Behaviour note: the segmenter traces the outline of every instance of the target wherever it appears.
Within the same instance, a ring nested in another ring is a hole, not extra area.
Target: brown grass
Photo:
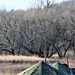
[[[40,61],[44,61],[44,58],[42,58],[35,56],[17,56],[7,55],[9,56],[2,55],[4,56],[0,56],[0,75],[17,75],[15,74],[19,73],[24,70],[31,66]],[[62,63],[66,63],[66,59],[65,58],[63,59],[59,59],[56,55],[52,57],[48,59],[47,58],[48,63],[52,63],[58,61]],[[75,60],[73,60],[69,59],[70,64],[69,62],[70,67],[71,67],[75,68],[75,63],[74,65],[75,61]]]
[[[33,61],[38,60],[36,61],[41,60],[43,60],[43,58],[41,58],[34,56],[18,56],[14,55],[16,56],[8,55],[9,56],[2,55],[1,57],[0,55],[0,60],[5,61],[6,60],[7,61],[11,60],[9,61],[15,60],[15,61],[19,60],[22,61],[20,60],[27,61]]]

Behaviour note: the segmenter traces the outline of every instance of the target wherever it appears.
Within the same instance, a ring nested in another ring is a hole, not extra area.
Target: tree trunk
[[[49,46],[47,46],[46,53],[47,58],[49,55]]]
[[[64,50],[63,58],[64,57],[66,56],[66,52],[69,50]]]
[[[48,58],[52,56],[53,54],[53,48],[49,54],[50,54],[48,57]]]
[[[58,54],[59,58],[62,58],[62,51],[61,53],[60,49],[56,49],[56,51]]]
[[[75,48],[74,50],[74,60],[75,58]]]
[[[15,52],[12,48],[11,54],[14,55],[15,55]]]

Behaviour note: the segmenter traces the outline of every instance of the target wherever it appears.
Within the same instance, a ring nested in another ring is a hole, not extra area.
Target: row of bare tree
[[[67,1],[60,4],[54,4],[50,6],[46,6],[40,9],[35,7],[36,8],[32,8],[26,11],[20,10],[15,10],[17,11],[12,10],[8,12],[5,10],[0,10],[0,54],[7,53],[7,54],[18,55],[22,54],[23,55],[37,54],[38,55],[41,57],[44,57],[46,55],[47,57],[51,57],[54,53],[57,53],[59,56],[61,58],[67,54],[65,53],[69,50],[73,50],[75,56],[75,9],[73,5],[72,7],[72,3],[71,1]]]

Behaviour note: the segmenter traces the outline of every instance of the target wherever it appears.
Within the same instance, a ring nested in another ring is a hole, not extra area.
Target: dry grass
[[[0,75],[17,75],[15,74],[19,73],[24,70],[31,66],[40,61],[44,61],[44,58],[40,58],[36,56],[17,56],[7,55],[9,56],[2,55],[4,56],[0,56]],[[56,54],[55,56],[51,57],[53,58],[47,59],[48,63],[52,63],[56,61],[60,61],[62,63],[66,63],[66,59],[61,59],[57,58]],[[69,63],[70,67],[75,67],[75,63],[74,65],[75,61],[75,60],[69,60],[70,64]]]
[[[22,63],[24,64],[8,64],[0,65],[0,72],[1,74],[0,75],[15,75],[20,72],[31,66],[31,64],[26,64]]]
[[[5,61],[5,60],[8,61],[10,60],[11,62],[13,60],[18,61],[16,60],[20,61],[18,60],[22,61],[20,60],[27,61],[31,61],[29,60],[33,61],[38,60],[36,61],[41,60],[43,60],[43,58],[40,58],[36,56],[18,56],[14,55],[16,56],[8,55],[9,56],[2,55],[4,56],[0,56],[0,60]]]

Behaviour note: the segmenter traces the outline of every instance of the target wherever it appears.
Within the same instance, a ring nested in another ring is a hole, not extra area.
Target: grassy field
[[[36,56],[14,56],[8,55],[10,56],[0,56],[0,75],[15,75],[26,69],[31,66],[35,64],[40,61],[44,61],[44,58],[40,58]],[[48,64],[53,63],[57,61],[61,62],[62,63],[66,63],[66,59],[64,58],[65,59],[60,59],[56,56],[52,57],[48,59],[47,58],[47,62]],[[74,68],[75,66],[74,62],[75,64],[75,60],[73,60],[69,59],[69,63],[70,61],[69,66]]]

